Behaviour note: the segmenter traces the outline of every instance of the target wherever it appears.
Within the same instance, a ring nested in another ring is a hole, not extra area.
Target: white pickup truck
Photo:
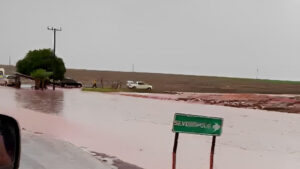
[[[132,83],[127,83],[128,88],[133,89],[139,89],[152,90],[153,86],[152,88],[152,85],[147,84],[141,81],[133,82],[129,81]]]

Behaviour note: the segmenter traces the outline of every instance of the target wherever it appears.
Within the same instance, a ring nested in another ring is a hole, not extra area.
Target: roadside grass
[[[277,84],[293,84],[300,85],[300,81],[291,81],[277,80],[273,80],[263,79],[259,79],[259,81],[272,83]]]
[[[217,79],[225,81],[223,82],[228,82],[232,81],[237,82],[251,82],[255,83],[259,82],[273,84],[287,84],[294,85],[292,84],[299,85],[300,85],[300,81],[281,80],[262,79],[258,79],[244,78],[230,77],[226,77],[210,76],[198,76],[204,78]]]
[[[153,93],[153,91],[146,90],[136,89],[120,88],[121,89],[105,88],[94,88],[86,87],[81,89],[83,90],[82,91],[98,92],[104,92],[102,93],[109,92],[128,92],[143,93]]]

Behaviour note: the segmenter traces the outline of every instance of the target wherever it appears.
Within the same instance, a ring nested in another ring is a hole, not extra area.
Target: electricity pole
[[[54,58],[56,55],[55,53],[56,49],[56,31],[62,31],[62,30],[61,26],[60,28],[49,27],[48,25],[47,29],[53,31],[54,35],[54,41],[53,54]],[[53,77],[53,90],[55,90],[55,81]]]
[[[134,69],[134,64],[132,64],[132,72],[136,71]]]
[[[60,28],[49,27],[48,25],[47,29],[53,31],[54,35],[54,42],[53,53],[55,57],[56,45],[56,31],[62,31],[62,30],[61,26]]]

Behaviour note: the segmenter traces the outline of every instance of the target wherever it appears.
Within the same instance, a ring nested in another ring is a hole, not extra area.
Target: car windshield
[[[7,76],[7,79],[14,79],[16,77],[12,76]]]
[[[65,79],[64,82],[73,83],[77,82],[76,81],[72,79]]]

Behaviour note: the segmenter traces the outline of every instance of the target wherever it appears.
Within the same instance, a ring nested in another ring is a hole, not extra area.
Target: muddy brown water
[[[12,88],[0,87],[0,113],[14,116],[19,122],[23,130],[46,135],[70,142],[85,149],[113,156],[142,168],[149,169],[164,169],[171,168],[171,158],[174,135],[172,131],[172,123],[175,112],[220,117],[224,117],[223,135],[217,139],[216,150],[215,167],[224,169],[241,168],[247,169],[260,168],[266,169],[299,168],[300,164],[299,146],[300,138],[300,116],[296,114],[290,114],[275,112],[268,112],[260,110],[240,109],[228,107],[197,104],[167,100],[161,100],[131,97],[114,94],[107,94],[88,92],[83,92],[79,89],[63,89],[40,91],[32,91],[29,87],[18,90]],[[179,138],[178,157],[178,169],[185,169],[208,168],[211,137],[203,136],[182,134]]]

